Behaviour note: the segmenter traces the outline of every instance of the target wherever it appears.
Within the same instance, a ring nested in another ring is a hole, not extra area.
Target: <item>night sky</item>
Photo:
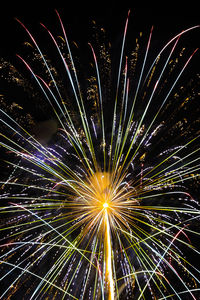
[[[22,4],[18,3],[11,6],[6,4],[1,9],[0,27],[1,41],[0,52],[6,52],[13,53],[20,41],[23,41],[23,31],[14,19],[16,17],[25,23],[28,28],[33,28],[38,29],[38,23],[43,22],[52,28],[58,25],[54,9],[57,9],[61,15],[68,31],[72,38],[76,38],[86,41],[85,36],[87,36],[88,26],[88,21],[94,19],[105,27],[113,41],[123,31],[123,27],[129,8],[131,11],[131,15],[129,23],[129,31],[136,32],[145,30],[149,31],[150,26],[155,25],[155,33],[159,36],[167,39],[181,30],[199,23],[199,7],[184,5],[173,7],[166,3],[161,6],[150,6],[134,7],[134,5],[125,4],[120,2],[116,4],[102,2],[92,3],[85,1],[83,5],[72,3],[64,5],[58,1],[54,4],[41,5],[33,0]],[[199,42],[196,34],[196,40],[190,37],[190,42],[197,47]]]
[[[29,41],[29,37],[25,31],[15,19],[16,17],[25,24],[41,45],[45,47],[49,41],[44,39],[45,35],[44,29],[40,25],[40,21],[51,30],[54,35],[59,34],[61,29],[55,11],[53,10],[57,9],[61,16],[66,29],[69,41],[74,41],[83,46],[83,55],[82,59],[84,60],[84,55],[88,55],[88,41],[90,41],[90,33],[91,21],[95,20],[99,26],[103,26],[106,30],[106,34],[111,43],[114,55],[114,63],[117,67],[119,61],[122,37],[127,14],[130,8],[130,15],[126,43],[126,47],[132,50],[135,45],[135,37],[141,32],[148,37],[151,27],[154,26],[151,49],[155,56],[163,45],[175,35],[185,29],[200,24],[199,7],[183,5],[174,7],[167,4],[162,4],[162,6],[134,6],[132,1],[124,3],[119,3],[107,1],[95,4],[94,2],[84,2],[84,4],[69,3],[68,0],[64,6],[62,1],[58,1],[54,4],[41,5],[40,2],[31,1],[12,5],[5,4],[1,10],[0,27],[0,56],[11,61],[14,65],[19,62],[15,55],[21,53],[22,45],[25,41]],[[184,35],[183,42],[183,47],[187,47],[191,52],[199,47],[200,35],[200,30],[196,29]],[[188,68],[188,73],[197,73],[200,60],[199,55],[195,55],[193,62]]]

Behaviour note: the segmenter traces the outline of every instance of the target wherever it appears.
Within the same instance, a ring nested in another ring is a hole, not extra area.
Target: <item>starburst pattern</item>
[[[136,40],[135,49],[126,53],[126,42],[129,14],[125,24],[117,75],[113,76],[110,44],[106,42],[104,29],[95,29],[96,43],[89,43],[90,62],[85,72],[72,53],[77,53],[79,46],[74,42],[70,45],[60,15],[56,12],[61,28],[61,34],[57,39],[43,23],[42,28],[48,36],[59,58],[56,64],[47,56],[52,53],[43,51],[31,33],[21,21],[17,20],[27,33],[30,41],[25,44],[32,52],[27,58],[17,55],[24,68],[24,76],[8,62],[1,61],[1,73],[10,86],[14,85],[23,90],[27,103],[10,100],[1,94],[1,137],[3,178],[1,185],[1,299],[8,299],[167,299],[197,299],[200,283],[199,276],[200,272],[192,257],[198,258],[199,250],[195,243],[198,237],[199,211],[199,106],[197,98],[199,94],[199,75],[181,85],[188,66],[197,54],[197,48],[190,51],[179,45],[185,34],[198,29],[197,25],[184,30],[171,38],[152,60],[150,55],[153,27],[148,37],[140,34]],[[141,50],[140,42],[147,45]]]

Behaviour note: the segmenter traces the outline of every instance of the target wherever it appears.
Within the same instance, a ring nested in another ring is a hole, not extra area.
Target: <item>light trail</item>
[[[109,206],[106,202],[104,205],[104,209],[105,231],[105,262],[106,266],[105,279],[105,283],[107,284],[108,290],[108,300],[114,300],[115,295],[114,288],[114,283],[112,265],[112,245],[110,228],[108,212]]]

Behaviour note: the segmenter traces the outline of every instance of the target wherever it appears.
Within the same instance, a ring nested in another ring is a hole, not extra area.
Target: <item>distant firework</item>
[[[194,56],[200,55],[196,49],[186,49],[183,45],[184,35],[200,28],[195,26],[184,30],[173,37],[154,55],[152,51],[153,27],[148,35],[140,33],[136,40],[134,49],[130,51],[126,43],[129,14],[126,21],[116,73],[116,60],[113,67],[111,44],[107,41],[105,30],[93,24],[95,28],[95,41],[88,43],[88,52],[83,63],[79,62],[79,47],[77,43],[68,41],[64,26],[58,12],[56,12],[62,31],[54,35],[42,24],[42,29],[49,38],[49,44],[39,45],[33,35],[21,21],[17,20],[29,37],[24,55],[17,55],[20,71],[8,62],[1,60],[1,80],[8,83],[7,93],[1,91],[1,204],[1,260],[0,273],[1,278],[0,299],[106,299],[199,299],[200,273],[197,262],[199,258],[199,211],[200,130],[199,126],[200,116],[199,94],[200,78],[198,74],[190,78],[187,69]]]

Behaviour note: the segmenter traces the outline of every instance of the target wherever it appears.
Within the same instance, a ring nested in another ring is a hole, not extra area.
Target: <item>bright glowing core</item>
[[[109,207],[108,203],[104,203],[103,206],[104,208],[108,208]]]
[[[111,187],[111,177],[110,173],[106,172],[96,172],[90,178],[90,183],[91,189],[93,192],[93,197],[94,201],[96,200],[97,207],[101,210],[102,208],[105,209],[109,207],[110,207],[112,194]]]

